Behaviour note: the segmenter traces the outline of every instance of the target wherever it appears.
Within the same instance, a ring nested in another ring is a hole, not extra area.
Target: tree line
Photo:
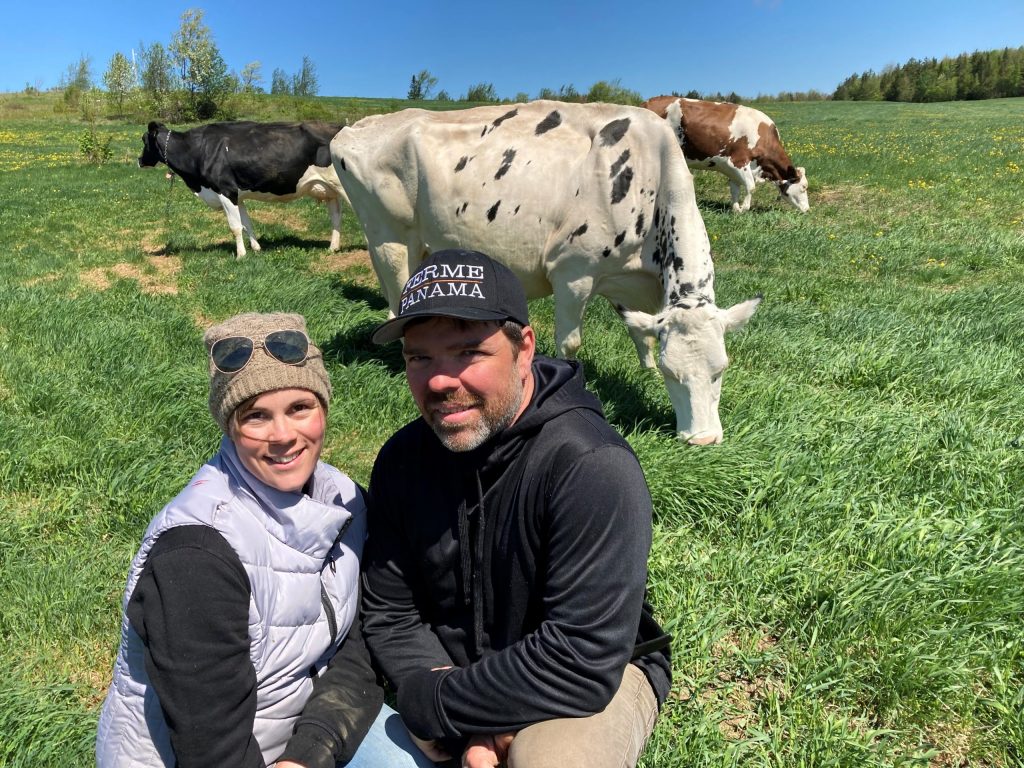
[[[985,99],[1024,96],[1024,47],[962,54],[938,60],[934,58],[920,60],[912,58],[903,65],[888,67],[879,74],[869,70],[858,75],[852,75],[840,84],[832,95],[835,100],[926,102]]]
[[[189,9],[182,14],[180,26],[168,43],[140,44],[130,59],[122,52],[115,52],[101,78],[110,108],[122,117],[128,105],[133,113],[155,115],[171,122],[234,117],[239,107],[237,98],[265,93],[261,61],[248,62],[239,72],[229,70],[199,9]],[[805,92],[781,92],[773,96],[758,94],[755,101],[852,100],[918,102],[969,100],[1024,96],[1024,47],[961,54],[955,57],[911,59],[904,64],[886,67],[880,74],[870,70],[848,77],[829,95],[812,89]],[[438,78],[425,69],[411,76],[407,99],[470,102],[530,101],[532,96],[521,91],[511,99],[500,99],[492,83],[482,82],[470,86],[464,94],[454,98],[446,89],[437,90]],[[586,92],[577,90],[572,84],[540,89],[534,98],[573,102],[600,102],[641,105],[645,97],[615,81],[597,81]],[[297,72],[290,74],[276,67],[271,74],[269,94],[302,97],[318,96],[319,85],[315,64],[305,55]],[[59,86],[67,109],[80,108],[87,120],[93,118],[91,102],[81,97],[94,88],[89,57],[84,57],[69,67]],[[685,97],[737,103],[752,100],[735,93],[702,93],[691,89]]]

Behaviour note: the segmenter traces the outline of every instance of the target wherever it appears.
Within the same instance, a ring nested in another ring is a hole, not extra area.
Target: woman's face
[[[290,388],[267,392],[242,404],[235,412],[231,421],[230,437],[244,466],[265,484],[281,491],[292,492],[300,491],[312,475],[322,450],[325,430],[325,415],[323,407],[315,394],[306,389]]]

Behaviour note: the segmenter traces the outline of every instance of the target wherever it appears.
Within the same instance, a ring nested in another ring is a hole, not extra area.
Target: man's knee
[[[589,717],[560,719],[542,722],[521,730],[513,741],[509,751],[508,768],[633,768],[652,730],[657,714],[657,700],[643,672],[630,664],[625,671],[618,691],[604,711]]]

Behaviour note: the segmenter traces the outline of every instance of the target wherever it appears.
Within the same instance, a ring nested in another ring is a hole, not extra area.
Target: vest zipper
[[[326,589],[321,580],[321,599],[325,612],[329,627],[331,644],[334,644],[337,634],[337,620]]]

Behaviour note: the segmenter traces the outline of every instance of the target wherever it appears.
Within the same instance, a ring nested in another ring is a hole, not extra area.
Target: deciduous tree
[[[118,114],[122,114],[124,102],[126,97],[136,85],[136,73],[130,61],[120,52],[115,52],[103,77],[103,81],[107,91],[107,97],[116,107]]]

